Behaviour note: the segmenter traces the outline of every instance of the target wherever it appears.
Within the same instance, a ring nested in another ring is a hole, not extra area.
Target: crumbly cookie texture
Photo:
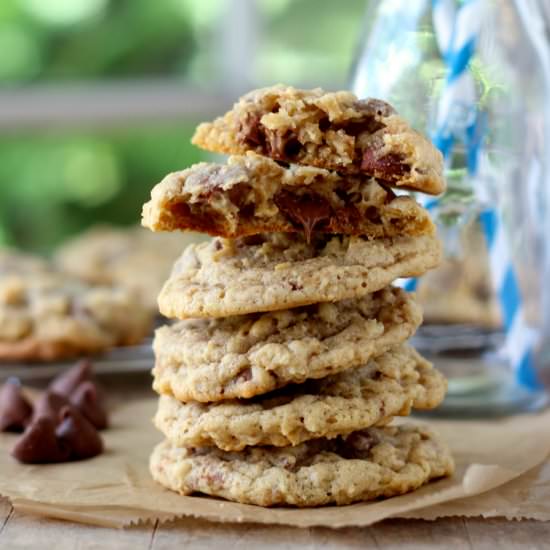
[[[188,244],[192,242],[202,241],[206,238],[196,234],[154,234],[138,226],[124,228],[105,225],[98,225],[63,244],[55,256],[56,263],[64,270],[94,284],[105,284],[122,286],[132,290],[152,312],[157,313],[157,297],[176,260]]]
[[[429,235],[369,240],[363,237],[333,236],[326,234],[314,234],[309,244],[303,234],[274,233],[258,235],[232,240],[217,238],[208,243],[189,246],[175,265],[172,273],[159,295],[159,306],[161,313],[170,318],[193,318],[218,317],[291,308],[319,302],[328,302],[361,297],[385,287],[398,277],[415,277],[438,265],[441,255],[440,243],[435,235]]]
[[[0,360],[52,360],[99,352],[116,345],[127,345],[139,342],[150,330],[152,316],[139,302],[131,291],[117,287],[93,286],[46,266],[37,270],[29,269],[30,262],[26,260],[19,261],[13,257],[8,260],[0,254]]]
[[[392,426],[359,431],[342,438],[312,440],[293,447],[250,447],[238,453],[225,452],[214,448],[189,448],[174,446],[167,440],[157,446],[150,459],[150,470],[155,480],[166,487],[185,495],[198,492],[238,502],[263,506],[285,505],[303,507],[333,504],[341,505],[404,494],[414,490],[433,479],[451,475],[454,469],[453,461],[448,449],[434,434],[424,427],[406,426]]]
[[[249,150],[284,162],[291,162],[350,173],[359,173],[374,177],[392,185],[433,194],[441,193],[445,189],[442,155],[426,138],[411,128],[388,103],[375,99],[359,99],[350,92],[326,92],[320,89],[303,90],[281,85],[252,91],[241,98],[228,113],[212,122],[199,124],[192,141],[198,146],[210,151],[231,154],[242,154]]]
[[[161,396],[154,424],[175,446],[196,447],[215,446],[226,451],[239,451],[247,446],[264,445],[280,446],[295,445],[311,439],[323,437],[332,438],[376,425],[394,416],[407,416],[412,408],[429,409],[436,407],[444,398],[446,387],[445,378],[409,346],[399,346],[370,361],[367,365],[318,380],[309,380],[302,384],[293,384],[253,399],[204,404],[194,402],[185,404],[170,396]]]
[[[170,174],[152,190],[151,199],[143,208],[143,225],[155,231],[194,230],[228,238],[271,232],[291,232],[304,231],[308,237],[312,231],[364,235],[375,238],[411,235],[433,234],[435,229],[427,211],[410,197],[402,196],[398,197],[389,189],[379,184],[375,179],[357,175],[344,175],[318,168],[296,165],[282,166],[269,158],[250,153],[244,156],[231,156],[226,164],[200,163],[182,171]]]
[[[325,303],[268,313],[212,319],[193,319],[158,328],[154,342],[156,361],[154,371],[154,389],[161,394],[173,395],[181,401],[209,402],[235,398],[247,398],[267,392],[292,382],[299,383],[309,378],[319,378],[365,364],[373,357],[403,342],[413,334],[422,321],[421,311],[413,296],[400,289],[390,287],[359,299],[330,303]]]

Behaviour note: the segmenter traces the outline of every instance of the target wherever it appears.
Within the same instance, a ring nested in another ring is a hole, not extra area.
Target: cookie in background
[[[445,257],[437,270],[428,273],[418,282],[417,297],[424,311],[424,321],[425,325],[442,324],[468,324],[488,329],[498,329],[502,324],[498,300],[490,284],[488,252],[484,236],[478,223],[472,222],[465,228],[460,240],[460,254],[456,257]]]
[[[133,345],[142,341],[150,333],[153,317],[149,309],[144,306],[133,290],[120,285],[92,284],[65,272],[41,258],[14,251],[0,250],[0,361],[53,361],[99,353],[116,346]]]
[[[154,234],[138,226],[118,227],[102,224],[96,225],[62,244],[54,255],[54,262],[64,270],[94,284],[113,284],[130,289],[138,294],[145,306],[153,312],[158,312],[157,297],[175,261],[181,254],[188,244],[206,240],[204,236],[196,234],[166,233]]]

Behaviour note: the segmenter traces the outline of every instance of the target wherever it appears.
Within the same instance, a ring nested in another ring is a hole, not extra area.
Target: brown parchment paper
[[[158,487],[149,476],[147,465],[149,452],[161,438],[150,423],[156,406],[156,399],[147,399],[119,406],[112,416],[112,428],[104,433],[107,451],[93,460],[57,465],[27,466],[16,463],[9,455],[15,436],[0,434],[0,495],[8,497],[17,510],[86,523],[108,526],[123,526],[142,521],[166,520],[185,515],[217,521],[283,524],[304,527],[320,525],[329,527],[364,526],[391,516],[433,519],[440,516],[459,515],[480,515],[550,519],[550,466],[544,462],[550,453],[550,412],[533,416],[522,416],[496,422],[430,422],[450,444],[457,462],[457,471],[454,477],[433,483],[413,493],[378,502],[314,509],[263,508],[227,502],[207,497],[184,497]]]

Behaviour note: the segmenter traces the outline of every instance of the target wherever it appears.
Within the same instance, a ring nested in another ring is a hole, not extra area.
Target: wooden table
[[[185,548],[212,549],[272,549],[355,548],[414,549],[418,548],[487,549],[526,549],[550,548],[550,524],[533,521],[509,522],[502,519],[475,519],[452,518],[438,520],[434,522],[403,520],[388,520],[368,528],[348,528],[336,531],[324,528],[301,529],[275,526],[217,524],[188,518],[169,523],[140,526],[121,530],[83,525],[25,515],[15,511],[7,501],[0,499],[0,550],[25,549],[55,550],[78,549],[125,550]],[[139,397],[150,391],[149,377],[110,377],[107,385],[110,394],[128,399]]]
[[[172,523],[136,527],[120,530],[75,524],[23,515],[14,511],[6,501],[0,501],[0,549],[46,549],[63,550],[67,549],[136,550],[183,548],[212,549],[220,548],[265,549],[289,549],[304,550],[316,548],[368,548],[401,549],[450,548],[454,550],[467,549],[537,549],[550,548],[550,524],[532,521],[510,522],[500,519],[491,520],[450,518],[432,522],[404,520],[388,520],[371,527],[358,529],[350,528],[335,531],[323,528],[304,529],[247,525],[225,525],[185,518]]]

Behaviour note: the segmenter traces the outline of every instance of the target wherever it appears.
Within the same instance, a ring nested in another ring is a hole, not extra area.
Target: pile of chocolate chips
[[[11,452],[12,456],[22,463],[36,464],[65,462],[90,458],[103,452],[103,442],[98,430],[106,429],[108,422],[101,392],[93,377],[92,366],[89,361],[83,360],[53,380],[43,394],[32,404],[27,400],[17,380],[8,380],[0,389],[0,431],[22,432]]]

